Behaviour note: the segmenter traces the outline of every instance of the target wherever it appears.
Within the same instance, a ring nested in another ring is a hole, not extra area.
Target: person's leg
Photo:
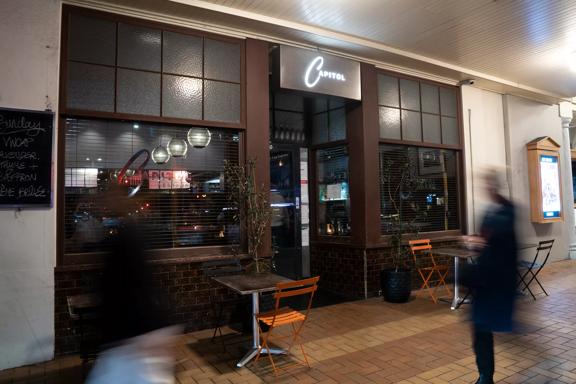
[[[494,371],[494,352],[493,335],[491,331],[487,331],[476,327],[474,329],[474,350],[476,357],[476,361],[480,377],[479,383],[492,383]]]

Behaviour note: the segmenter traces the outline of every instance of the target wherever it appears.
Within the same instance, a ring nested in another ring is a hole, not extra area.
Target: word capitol
[[[312,88],[317,85],[321,78],[326,78],[335,80],[340,81],[346,81],[344,74],[337,72],[327,71],[322,69],[324,63],[324,59],[322,56],[318,56],[312,60],[308,66],[305,73],[304,78],[305,85],[309,88]],[[315,77],[313,73],[313,72],[315,72]]]

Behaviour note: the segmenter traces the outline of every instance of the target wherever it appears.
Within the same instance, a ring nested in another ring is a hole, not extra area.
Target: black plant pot
[[[380,275],[382,295],[386,301],[393,303],[404,303],[409,300],[411,293],[411,269],[388,269],[381,271]]]

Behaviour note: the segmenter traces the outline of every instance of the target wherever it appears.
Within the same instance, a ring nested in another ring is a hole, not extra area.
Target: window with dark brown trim
[[[125,118],[130,115],[149,118],[150,121],[161,121],[172,122],[183,120],[198,122],[217,122],[239,127],[242,123],[243,43],[237,40],[173,30],[154,23],[147,24],[140,20],[88,11],[67,7],[66,20],[65,71],[62,79],[65,83],[63,105],[67,114],[97,113],[101,116]]]

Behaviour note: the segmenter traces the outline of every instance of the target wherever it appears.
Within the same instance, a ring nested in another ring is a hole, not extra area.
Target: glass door
[[[300,181],[300,149],[296,147],[284,147],[275,145],[270,154],[270,202],[272,210],[271,226],[272,242],[274,249],[274,261],[277,273],[284,276],[295,279],[301,278],[305,273],[302,256],[302,225],[301,210],[302,206]]]

